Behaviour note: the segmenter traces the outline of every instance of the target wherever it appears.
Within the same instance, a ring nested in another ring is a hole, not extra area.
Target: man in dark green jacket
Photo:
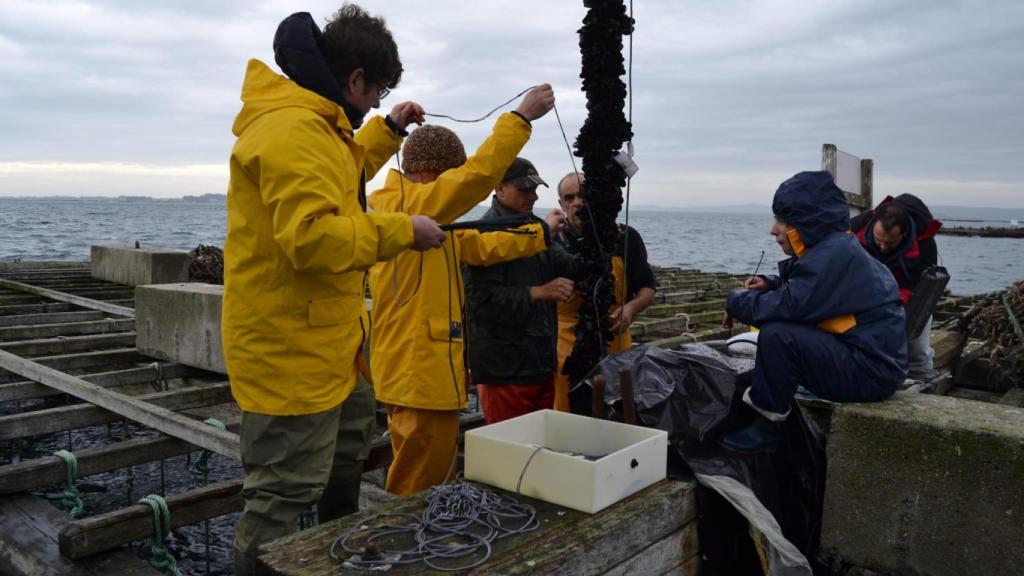
[[[556,243],[550,249],[535,256],[488,267],[464,266],[464,279],[467,297],[468,351],[471,380],[476,384],[479,401],[489,424],[553,406],[554,375],[557,364],[557,302],[569,299],[573,292],[573,257]],[[523,158],[516,158],[495,191],[491,207],[482,220],[532,213],[539,185],[549,186],[539,176],[533,164]],[[556,210],[549,218],[550,237],[557,235],[564,224],[564,218]]]

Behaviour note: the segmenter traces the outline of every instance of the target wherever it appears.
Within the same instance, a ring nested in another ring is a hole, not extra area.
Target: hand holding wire
[[[535,87],[530,90],[523,99],[517,108],[516,111],[528,120],[533,121],[543,116],[553,108],[555,103],[555,98],[553,90],[550,84],[545,83]]]
[[[410,216],[412,225],[414,238],[411,248],[418,251],[423,251],[441,247],[446,235],[440,228],[434,220],[429,217],[420,215]]]
[[[393,107],[389,115],[391,119],[399,129],[404,130],[410,124],[414,123],[421,126],[424,121],[424,116],[425,112],[422,106],[414,102],[406,101],[397,104]]]

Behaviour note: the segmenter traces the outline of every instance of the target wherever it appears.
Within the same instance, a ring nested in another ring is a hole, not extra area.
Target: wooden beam
[[[135,318],[108,318],[102,320],[46,324],[10,326],[0,327],[0,340],[5,342],[67,336],[75,336],[135,331]]]
[[[153,363],[157,366],[151,365],[143,367],[109,371],[79,376],[84,380],[105,388],[109,388],[144,383],[154,382],[161,378],[167,380],[180,378],[200,372],[194,368],[174,363]],[[19,381],[0,385],[0,402],[40,398],[63,394],[47,386],[30,381]]]
[[[45,313],[13,314],[0,316],[0,327],[26,325],[55,324],[59,323],[91,321],[100,320],[106,317],[106,313],[99,311],[81,311],[77,312],[63,312]]]
[[[91,352],[66,354],[47,356],[33,358],[33,361],[57,370],[63,371],[92,368],[99,366],[109,367],[147,361],[149,357],[142,355],[134,348],[120,348]],[[0,368],[0,376],[5,376],[11,374],[6,370]]]
[[[148,505],[137,504],[108,513],[70,522],[59,533],[59,550],[65,556],[72,559],[79,559],[112,549],[133,541],[147,538],[153,531],[153,511]],[[234,512],[242,509],[243,501],[241,493],[243,478],[236,478],[165,498],[170,514],[171,528],[176,528]]]
[[[59,354],[100,349],[105,347],[116,346],[135,346],[136,332],[125,333],[53,338],[15,342],[0,342],[0,349],[21,356],[29,356],[49,354]]]
[[[667,538],[674,538],[683,547],[681,529],[695,521],[697,509],[694,484],[665,479],[595,514],[587,514],[529,498],[521,499],[535,507],[540,528],[534,531],[494,541],[491,559],[464,574],[602,574],[643,552],[654,543]],[[262,546],[256,573],[299,576],[341,575],[347,572],[326,553],[331,543],[348,529],[357,527],[366,520],[366,514],[353,514],[293,535],[284,537]],[[427,492],[416,495],[387,502],[376,507],[373,513],[421,513]],[[424,565],[394,565],[388,573],[395,576],[424,573]]]
[[[78,463],[78,477],[82,477],[117,470],[131,466],[173,457],[197,450],[194,446],[183,440],[163,435],[155,437],[138,438],[74,452]],[[32,490],[64,481],[67,473],[64,461],[54,456],[45,456],[0,467],[0,495]],[[238,431],[239,421],[224,422],[230,431]]]
[[[123,418],[116,413],[87,403],[71,405],[0,416],[0,440],[8,440],[58,432],[119,421]],[[145,403],[148,407],[159,407],[173,412],[228,402],[232,399],[230,385],[226,382],[204,386],[192,387],[125,397],[139,404]]]
[[[121,316],[133,318],[135,310],[84,297],[48,289],[35,287],[31,285],[4,279],[0,279],[0,287],[6,288],[39,296],[62,302],[66,302],[89,309],[98,310]]]
[[[56,312],[66,312],[71,311],[75,308],[71,304],[60,302],[41,302],[43,303],[3,306],[0,304],[0,318],[4,318],[15,315],[38,314],[44,314]]]
[[[0,367],[30,379],[70,394],[120,415],[170,435],[181,438],[219,454],[240,460],[238,435],[210,427],[167,409],[136,400],[119,393],[97,386],[79,378],[74,377],[5,351],[0,351]]]
[[[119,550],[91,558],[75,561],[62,556],[58,549],[59,532],[70,521],[66,514],[40,498],[29,494],[20,494],[0,499],[0,572],[6,575],[61,576],[159,576],[159,572],[127,550]]]

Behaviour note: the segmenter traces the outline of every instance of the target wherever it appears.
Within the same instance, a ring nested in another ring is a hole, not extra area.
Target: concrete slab
[[[949,576],[967,574],[1018,575],[1024,566],[1024,446],[1024,409],[937,396],[901,392],[885,403],[841,406],[835,410],[828,446],[828,468],[821,547],[857,565],[887,573],[921,576]]]
[[[221,318],[223,287],[218,285],[195,283],[180,283],[142,286],[137,287],[135,292],[136,344],[140,352],[154,357],[220,373],[226,374],[221,337]]]
[[[112,245],[93,245],[91,249],[90,268],[92,277],[108,281],[132,286],[189,282],[189,257],[187,252],[179,251],[151,249]]]

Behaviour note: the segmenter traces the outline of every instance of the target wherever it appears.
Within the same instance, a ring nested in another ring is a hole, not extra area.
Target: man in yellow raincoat
[[[240,449],[246,476],[243,488],[245,508],[235,528],[235,572],[251,574],[258,545],[295,531],[299,514],[317,502],[322,520],[357,510],[360,472],[373,422],[373,390],[356,386],[359,351],[368,329],[364,297],[365,271],[379,260],[390,258],[411,247],[421,250],[439,246],[445,235],[429,217],[365,213],[365,178],[374,174],[398,148],[407,123],[421,121],[422,109],[412,102],[396,105],[387,119],[375,117],[356,133],[365,115],[399,81],[402,69],[395,44],[383,22],[353,5],[345,5],[321,33],[308,13],[294,14],[280,24],[274,42],[276,60],[288,77],[280,76],[255,59],[249,62],[242,90],[243,106],[232,127],[237,139],[231,155],[222,324],[223,346],[233,394],[241,410]]]
[[[464,294],[460,263],[483,266],[533,255],[547,248],[547,239],[541,225],[537,222],[509,232],[452,231],[441,252],[420,253],[406,252],[391,260],[377,264],[371,272],[373,323],[370,355],[376,398],[387,405],[389,430],[395,457],[388,472],[386,490],[405,496],[444,482],[452,476],[459,426],[459,409],[466,406],[462,305]],[[431,124],[414,130],[403,147],[402,173],[392,169],[383,188],[369,197],[370,208],[379,213],[414,213],[427,215],[444,224],[454,221],[487,197],[531,135],[531,122],[551,110],[555,98],[551,86],[541,85],[527,94],[516,111],[499,116],[491,134],[468,161],[462,143],[452,130]]]
[[[656,293],[656,278],[648,262],[646,249],[640,234],[631,227],[622,226],[619,242],[611,259],[615,284],[615,307],[611,310],[612,330],[615,336],[608,346],[608,353],[612,354],[631,348],[632,342],[629,327],[635,317],[653,303]],[[556,373],[554,408],[561,411],[570,411],[589,414],[592,402],[588,394],[570,406],[570,384],[566,375],[562,374],[562,367],[566,359],[572,352],[576,340],[575,329],[578,311],[585,298],[578,292],[574,292],[570,300],[558,302],[558,369]],[[570,253],[578,253],[577,247],[582,230],[579,210],[584,209],[581,193],[583,175],[574,172],[563,177],[557,187],[560,208],[565,213],[568,225],[558,240]]]

